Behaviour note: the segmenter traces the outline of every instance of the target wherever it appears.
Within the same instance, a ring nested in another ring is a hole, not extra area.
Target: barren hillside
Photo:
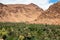
[[[32,3],[27,5],[25,4],[7,4],[7,5],[0,3],[0,22],[26,22],[40,24],[60,24],[60,2],[59,2],[57,3],[56,3],[52,5],[45,11],[42,11],[44,10],[40,8],[36,5]]]
[[[60,24],[60,2],[56,3],[52,5],[47,9],[49,10],[47,10],[40,15],[34,22],[37,23],[50,24]]]
[[[9,4],[5,5],[1,3],[0,4],[0,22],[27,22],[32,21],[36,19],[37,19],[37,18],[41,13],[43,10],[36,5],[32,3],[27,5],[25,4]]]

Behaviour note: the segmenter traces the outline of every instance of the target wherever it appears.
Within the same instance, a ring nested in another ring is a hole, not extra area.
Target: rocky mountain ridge
[[[43,10],[34,4],[32,3],[27,5],[23,4],[15,4],[5,5],[0,3],[0,22],[24,22],[31,21],[37,18],[38,14],[39,16]]]
[[[30,23],[43,24],[59,24],[60,26],[60,2],[58,2],[52,5],[45,11],[43,9],[32,3],[27,5],[25,4],[11,4],[5,5],[1,3],[0,4],[0,22],[26,22]]]
[[[56,24],[54,25],[59,24],[60,26],[60,2],[59,2],[57,3],[56,3],[52,5],[45,11],[33,22],[39,23],[46,24]]]

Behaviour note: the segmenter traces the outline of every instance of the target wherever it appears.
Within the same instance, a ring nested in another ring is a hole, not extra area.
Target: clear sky
[[[33,3],[37,5],[45,10],[45,9],[49,8],[50,4],[51,6],[52,4],[57,2],[59,0],[0,0],[0,3],[7,4],[28,4]]]

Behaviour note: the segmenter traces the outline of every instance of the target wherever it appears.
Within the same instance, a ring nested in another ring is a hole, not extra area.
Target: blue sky
[[[58,1],[59,0],[0,0],[0,3],[7,4],[28,4],[33,3],[37,5],[43,9],[45,10],[49,8],[49,6]]]
[[[59,0],[50,0],[50,3],[54,3],[58,1]]]

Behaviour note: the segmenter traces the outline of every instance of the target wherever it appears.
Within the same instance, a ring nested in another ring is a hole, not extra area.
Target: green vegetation
[[[50,25],[36,24],[32,24],[18,23],[0,23],[0,39],[9,40],[60,40],[60,25]]]

